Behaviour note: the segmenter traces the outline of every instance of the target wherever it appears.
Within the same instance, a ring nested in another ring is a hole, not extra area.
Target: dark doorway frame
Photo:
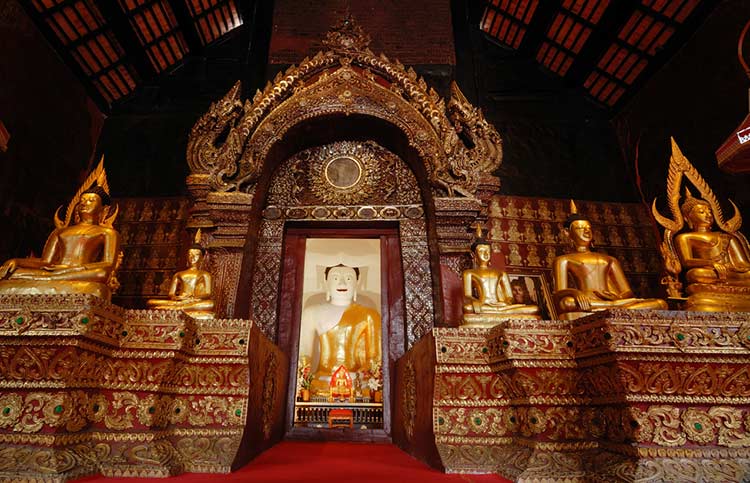
[[[286,439],[366,441],[379,441],[390,442],[395,382],[395,362],[403,354],[405,337],[404,283],[398,222],[344,222],[326,223],[304,222],[287,222],[284,228],[282,271],[278,313],[278,345],[288,355],[290,363],[290,376],[287,394]],[[381,252],[381,310],[383,369],[383,428],[366,430],[354,429],[305,428],[293,426],[296,391],[296,378],[302,304],[302,294],[305,248],[307,238],[360,238],[379,239]]]

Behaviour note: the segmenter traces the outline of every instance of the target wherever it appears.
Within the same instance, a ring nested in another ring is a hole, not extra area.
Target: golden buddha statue
[[[663,216],[656,210],[656,199],[651,209],[659,224],[665,228],[661,250],[667,274],[663,281],[672,297],[681,298],[681,275],[687,284],[687,309],[699,311],[750,311],[750,247],[746,238],[739,230],[742,220],[735,204],[730,201],[736,213],[730,220],[724,221],[722,211],[713,193],[705,181],[681,152],[673,138],[668,180],[668,204],[673,215],[672,219]],[[683,202],[679,204],[680,184],[684,175],[700,192],[703,199],[693,197],[686,186]],[[718,225],[720,231],[713,231],[714,224]],[[685,221],[688,227],[687,231],[682,231]]]
[[[149,308],[163,310],[181,310],[191,317],[201,319],[209,319],[214,318],[214,302],[212,298],[212,277],[210,273],[199,268],[204,256],[204,250],[199,243],[201,234],[199,229],[195,236],[195,241],[188,251],[188,259],[189,267],[185,270],[178,272],[173,276],[169,290],[169,299],[150,299],[146,301]]]
[[[311,324],[316,327],[318,338],[318,364],[310,386],[313,394],[325,395],[330,393],[330,383],[333,373],[343,366],[350,376],[370,368],[373,363],[381,364],[382,360],[381,333],[381,319],[379,313],[375,310],[356,303],[357,287],[359,280],[359,268],[340,265],[325,268],[324,276],[326,291],[326,302],[306,308],[302,314],[302,324]]]
[[[64,220],[59,217],[60,208],[55,215],[55,229],[48,238],[40,258],[16,258],[8,260],[0,266],[0,294],[62,294],[83,293],[95,295],[106,300],[110,300],[112,291],[120,286],[114,275],[122,257],[119,242],[119,235],[112,225],[117,215],[117,209],[111,207],[108,185],[102,159],[97,167],[86,180],[68,205]]]
[[[474,259],[474,267],[463,272],[464,301],[462,326],[477,327],[491,327],[505,320],[514,319],[541,319],[539,306],[515,302],[508,274],[489,266],[491,255],[491,247],[489,242],[482,237],[481,228],[477,225],[477,239],[471,246]]]
[[[556,257],[553,264],[553,274],[555,289],[553,297],[556,308],[562,320],[570,320],[583,316],[588,313],[612,308],[633,309],[667,309],[665,300],[635,298],[619,261],[611,256],[591,251],[593,238],[591,224],[585,216],[578,214],[575,204],[571,199],[571,213],[565,223],[565,231],[575,248],[575,252]]]

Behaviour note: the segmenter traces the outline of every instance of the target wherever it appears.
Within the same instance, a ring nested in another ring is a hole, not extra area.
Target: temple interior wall
[[[32,251],[38,254],[53,227],[52,216],[56,208],[67,201],[92,167],[91,161],[105,118],[88,96],[83,86],[58,56],[16,1],[0,2],[0,44],[3,48],[0,63],[0,118],[11,136],[7,152],[0,152],[0,229],[4,235],[0,239],[0,257],[4,260],[12,256],[26,256]]]
[[[718,167],[715,152],[740,123],[748,113],[748,90],[750,83],[737,58],[737,42],[743,27],[750,16],[750,3],[740,0],[722,1],[679,52],[653,76],[612,121],[621,144],[626,147],[631,172],[635,156],[635,143],[640,140],[639,166],[643,193],[649,203],[655,196],[662,197],[666,183],[665,176],[669,162],[669,137],[673,136],[683,151],[721,199],[728,197],[735,201],[746,214],[750,203],[750,193],[746,188],[749,179],[748,175],[733,175],[723,172]],[[743,231],[748,235],[748,227],[744,224]],[[745,57],[748,48],[745,41]]]

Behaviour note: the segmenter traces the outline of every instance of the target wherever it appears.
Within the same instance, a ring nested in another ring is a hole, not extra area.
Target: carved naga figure
[[[489,175],[501,165],[503,157],[502,138],[498,132],[484,117],[481,109],[473,106],[466,98],[454,80],[451,84],[451,97],[447,106],[447,112],[453,128],[444,134],[445,143],[444,147],[449,158],[448,165],[436,170],[435,182],[446,189],[451,197],[455,191],[465,196],[473,196],[482,175]]]
[[[672,150],[667,181],[667,203],[673,218],[662,216],[656,208],[656,199],[652,206],[652,213],[659,224],[666,229],[660,249],[667,274],[661,282],[667,286],[668,295],[674,298],[682,298],[680,275],[687,283],[687,309],[701,311],[750,311],[750,247],[746,238],[739,230],[742,220],[737,206],[729,200],[735,212],[731,219],[725,221],[721,208],[712,190],[680,150],[675,141],[671,138]],[[680,190],[683,177],[687,178],[698,190],[703,199],[694,198],[688,189],[680,205]],[[714,222],[721,231],[711,231]],[[682,231],[686,222],[689,229]]]
[[[188,141],[187,158],[192,174],[206,176],[213,190],[220,191],[244,190],[250,192],[261,173],[264,153],[255,151],[249,139],[255,140],[258,125],[284,102],[298,94],[303,101],[306,90],[336,78],[335,73],[345,70],[352,86],[364,76],[374,85],[376,75],[390,85],[391,97],[401,97],[432,126],[434,134],[421,131],[416,142],[424,144],[432,140],[442,142],[441,151],[436,157],[424,151],[423,156],[433,187],[445,191],[449,197],[459,196],[474,197],[481,180],[492,177],[502,161],[502,140],[498,132],[485,119],[480,109],[472,106],[454,82],[451,86],[451,97],[447,103],[413,70],[383,55],[377,56],[368,49],[369,38],[351,17],[327,35],[324,45],[330,49],[289,67],[284,73],[280,73],[250,100],[241,101],[239,82],[220,100],[212,105],[193,127]],[[341,109],[337,98],[331,102],[335,109]],[[361,76],[352,66],[363,69]]]
[[[189,136],[187,150],[187,160],[192,172],[198,174],[210,174],[212,187],[221,191],[229,190],[229,185],[224,180],[236,174],[239,161],[247,135],[236,124],[237,119],[244,113],[243,104],[240,99],[241,89],[241,82],[237,81],[225,96],[211,105],[209,109],[194,125]]]

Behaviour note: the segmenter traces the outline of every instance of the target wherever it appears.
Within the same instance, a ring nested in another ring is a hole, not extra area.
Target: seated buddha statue
[[[666,217],[657,212],[655,200],[651,210],[658,223],[665,228],[661,250],[667,274],[663,281],[672,297],[682,298],[683,280],[687,285],[687,310],[704,311],[750,311],[750,247],[746,238],[739,230],[742,222],[741,216],[734,205],[735,215],[729,220],[724,220],[722,211],[707,183],[682,153],[672,138],[672,155],[670,161],[667,191],[672,218]],[[682,179],[687,178],[700,192],[703,198],[694,198],[686,186],[683,201],[679,204]],[[713,230],[716,224],[720,230]],[[688,230],[683,230],[685,222]]]
[[[593,238],[591,224],[586,217],[577,213],[575,203],[571,201],[571,213],[565,223],[565,231],[575,248],[574,252],[556,257],[553,264],[553,276],[555,288],[553,297],[559,316],[563,320],[571,320],[596,311],[615,308],[626,309],[667,309],[665,300],[636,298],[626,278],[620,262],[612,256],[591,251]]]
[[[210,273],[199,268],[204,256],[203,248],[197,243],[200,238],[200,229],[196,235],[196,242],[188,249],[188,259],[189,267],[185,270],[175,273],[171,282],[168,299],[150,299],[146,302],[149,308],[163,310],[182,310],[188,315],[195,318],[206,319],[214,318],[214,302],[212,298],[212,277]]]
[[[464,297],[462,326],[475,327],[491,327],[505,320],[514,319],[541,319],[539,306],[515,302],[508,274],[490,266],[491,250],[491,244],[481,236],[481,229],[477,228],[477,240],[472,245],[472,250],[474,261],[474,267],[463,272],[462,276]]]
[[[375,310],[355,303],[359,276],[359,268],[340,265],[325,268],[324,276],[326,291],[326,302],[309,307],[302,311],[302,324],[315,324],[317,335],[319,361],[310,385],[312,394],[327,395],[330,391],[330,383],[333,373],[343,365],[350,375],[370,368],[373,362],[380,364],[382,360],[381,335],[381,319],[379,313]]]
[[[0,294],[65,294],[82,293],[95,295],[106,300],[111,299],[111,293],[118,285],[114,275],[121,258],[118,233],[112,226],[117,210],[110,213],[110,199],[103,164],[100,164],[68,206],[65,221],[55,215],[56,228],[47,239],[41,257],[15,258],[5,261],[0,268]]]
[[[747,247],[741,240],[729,234],[718,231],[712,231],[714,220],[710,205],[706,201],[694,198],[688,191],[681,207],[681,211],[690,230],[679,234],[675,238],[675,246],[683,267],[687,269],[685,277],[688,284],[695,283],[711,284],[715,283],[750,287],[750,256],[747,252]]]

